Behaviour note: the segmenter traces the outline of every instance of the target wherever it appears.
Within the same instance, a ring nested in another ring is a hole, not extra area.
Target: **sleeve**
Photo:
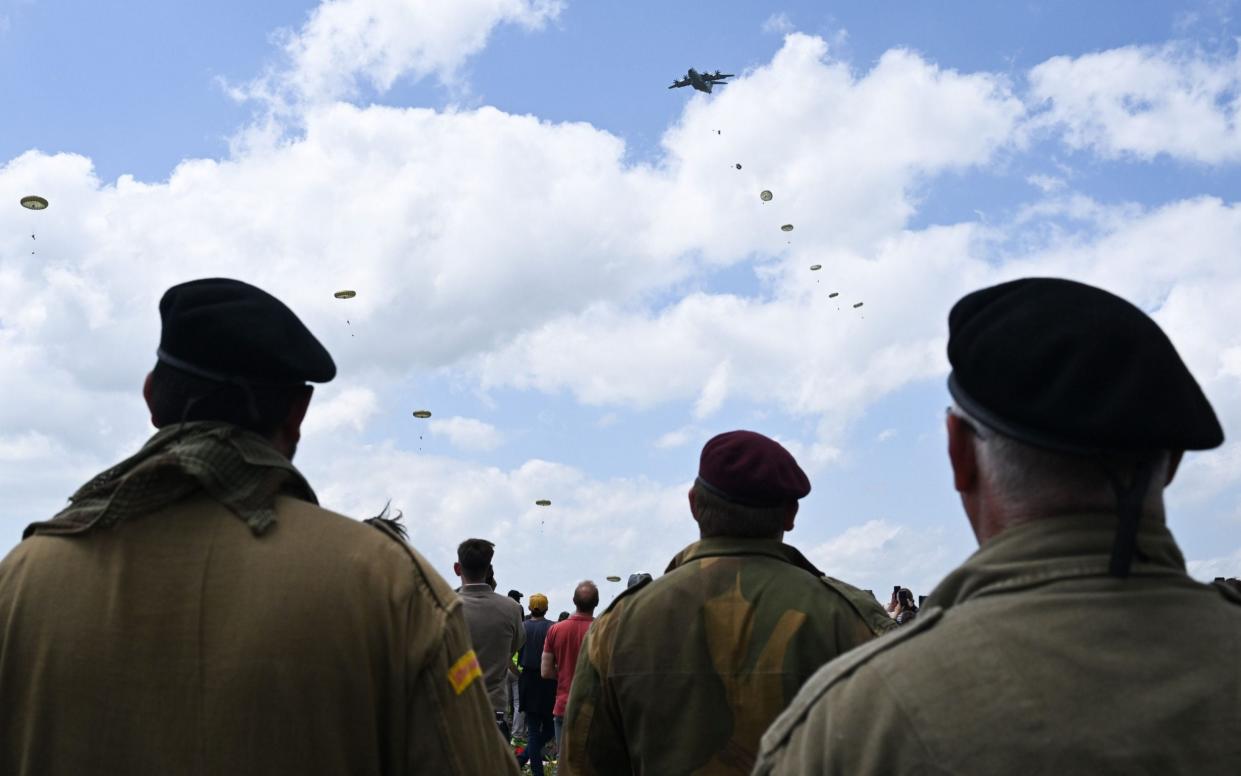
[[[407,719],[409,723],[406,772],[474,776],[481,774],[516,776],[520,773],[512,751],[499,731],[483,681],[482,670],[472,646],[460,603],[453,601],[445,607],[436,606],[425,612],[411,612],[407,623],[408,667]]]
[[[513,639],[512,647],[509,653],[510,657],[521,649],[525,642],[526,638],[526,633],[522,618],[522,611],[519,605],[516,609],[515,631]]]
[[[619,707],[608,676],[615,633],[615,619],[606,614],[595,622],[586,635],[580,651],[567,705],[563,730],[562,755],[569,771],[576,776],[627,776],[633,772],[624,736]]]

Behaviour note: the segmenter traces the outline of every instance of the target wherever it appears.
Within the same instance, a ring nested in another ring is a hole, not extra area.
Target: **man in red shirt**
[[[545,639],[541,665],[541,674],[544,679],[557,679],[556,695],[553,714],[556,742],[559,751],[564,715],[581,645],[594,618],[593,613],[599,602],[599,592],[597,586],[589,579],[577,585],[573,596],[576,612],[566,620],[557,623],[551,627]]]

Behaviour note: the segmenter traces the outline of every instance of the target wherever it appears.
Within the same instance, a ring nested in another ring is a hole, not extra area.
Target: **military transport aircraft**
[[[728,83],[722,79],[733,77],[733,74],[723,74],[718,70],[713,73],[700,73],[691,67],[684,78],[673,82],[669,89],[691,86],[695,89],[710,94],[714,85],[724,85]]]

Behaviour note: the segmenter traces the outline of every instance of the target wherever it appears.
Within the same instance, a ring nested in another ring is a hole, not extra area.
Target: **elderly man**
[[[138,453],[88,481],[55,518],[29,526],[22,542],[0,564],[0,772],[9,776],[72,774],[295,774],[517,773],[516,764],[494,726],[459,600],[440,576],[382,520],[370,526],[320,508],[308,482],[291,463],[315,382],[331,381],[337,371],[330,355],[290,309],[260,289],[232,279],[205,279],[171,287],[158,305],[163,324],[156,364],[143,391],[156,433]]]
[[[594,612],[599,603],[599,590],[592,580],[584,580],[576,586],[572,599],[576,610],[574,614],[550,627],[545,641],[541,667],[541,676],[546,679],[555,679],[557,684],[553,712],[555,739],[559,750],[562,740],[563,724],[572,683],[574,679],[581,646],[594,618]]]
[[[747,430],[718,435],[703,447],[697,479],[689,493],[689,506],[701,539],[676,555],[662,578],[638,584],[621,593],[588,634],[571,691],[565,725],[564,754],[574,776],[598,774],[747,774],[754,764],[760,737],[805,681],[821,664],[895,626],[872,595],[823,575],[798,551],[781,540],[794,527],[799,500],[810,492],[809,480],[790,454],[774,440]]]
[[[819,672],[765,736],[757,774],[896,774],[1127,773],[1236,774],[1241,766],[1241,737],[1236,736],[1241,687],[1236,646],[1241,642],[1241,595],[1223,586],[1201,585],[1187,576],[1183,558],[1165,522],[1162,490],[1174,479],[1183,451],[1216,448],[1224,438],[1211,406],[1163,332],[1145,313],[1109,292],[1061,279],[1024,279],[977,291],[958,302],[949,316],[949,389],[956,402],[947,419],[948,450],[956,489],[981,548],[932,592],[915,621],[888,638],[835,661]]]

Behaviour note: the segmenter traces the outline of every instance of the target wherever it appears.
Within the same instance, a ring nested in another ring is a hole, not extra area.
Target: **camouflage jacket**
[[[625,591],[595,623],[584,641],[566,712],[563,752],[573,776],[600,774],[747,774],[753,766],[761,735],[812,673],[829,660],[894,626],[873,596],[818,573],[797,550],[777,541],[715,538],[695,543],[679,554],[664,577]]]
[[[1147,521],[1137,537],[1140,554],[1126,580],[1107,575],[1115,528],[1115,515],[1044,517],[1010,528],[987,543],[936,588],[914,622],[827,665],[813,677],[765,735],[756,776],[816,774],[1235,774],[1241,771],[1241,660],[1241,593],[1226,586],[1202,585],[1186,575],[1183,558],[1165,524]]]

